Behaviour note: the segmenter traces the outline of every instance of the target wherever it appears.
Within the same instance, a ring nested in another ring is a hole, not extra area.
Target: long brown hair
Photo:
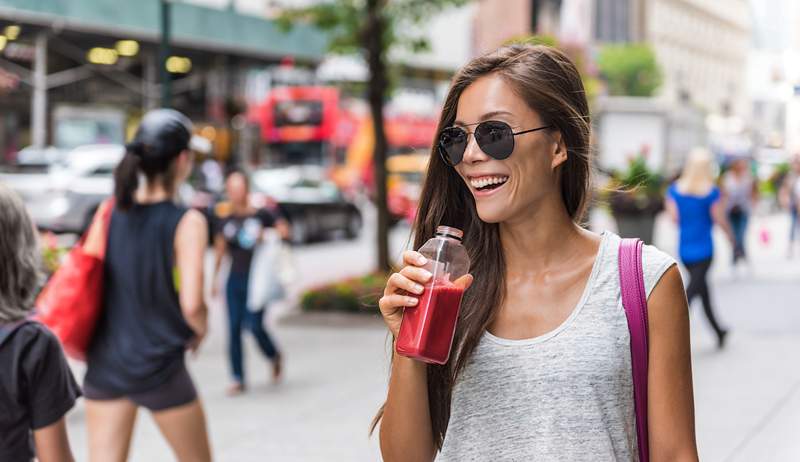
[[[428,365],[427,371],[429,402],[433,439],[437,449],[441,449],[449,419],[453,386],[503,301],[506,271],[498,224],[482,222],[478,216],[473,197],[456,171],[441,160],[435,145],[431,151],[427,176],[423,187],[415,228],[414,248],[418,248],[433,236],[437,225],[457,226],[464,231],[464,245],[469,253],[474,282],[463,298],[449,363],[442,366]],[[437,130],[436,141],[441,130],[454,124],[460,96],[465,89],[479,78],[491,74],[500,75],[525,102],[540,115],[544,124],[561,133],[567,150],[567,159],[561,167],[560,178],[562,200],[569,215],[577,222],[583,214],[590,185],[590,121],[588,105],[579,72],[567,56],[555,48],[539,45],[516,44],[507,46],[472,60],[457,73],[445,101]],[[382,408],[373,422],[373,429],[384,413]]]

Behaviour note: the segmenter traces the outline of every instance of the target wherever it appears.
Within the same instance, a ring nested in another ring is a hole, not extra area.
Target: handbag
[[[104,261],[109,228],[114,202],[113,198],[103,202],[93,220],[92,224],[85,232],[79,241],[67,255],[63,263],[52,276],[36,299],[36,310],[35,318],[50,328],[59,339],[67,355],[75,359],[84,360],[102,309],[104,268]],[[102,222],[103,230],[99,256],[87,254],[84,248],[86,239],[98,219]]]
[[[278,235],[273,230],[269,230],[264,233],[264,239],[254,249],[248,281],[247,309],[252,312],[257,312],[266,308],[269,304],[286,298],[287,294],[286,287],[289,282],[285,274],[291,270],[290,257],[287,253],[288,251]]]
[[[648,418],[647,413],[648,379],[648,335],[647,302],[644,280],[642,260],[643,241],[637,239],[623,239],[619,249],[619,269],[622,300],[626,315],[630,334],[631,359],[637,436],[640,462],[649,462]]]

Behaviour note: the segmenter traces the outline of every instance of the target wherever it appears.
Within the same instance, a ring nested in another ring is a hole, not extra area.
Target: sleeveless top
[[[114,210],[110,221],[104,271],[103,309],[88,353],[86,381],[93,386],[110,392],[126,394],[148,391],[163,384],[182,367],[186,344],[195,335],[182,316],[173,270],[175,266],[174,249],[175,230],[187,209],[168,201],[150,204],[136,204],[128,211]]]
[[[518,340],[502,339],[486,331],[457,381],[453,391],[449,424],[438,461],[638,461],[638,452],[632,380],[629,331],[621,299],[618,261],[619,237],[606,231],[582,297],[569,317],[554,330],[535,338]],[[645,246],[643,252],[645,285],[648,296],[663,274],[675,263],[674,259],[651,246]]]

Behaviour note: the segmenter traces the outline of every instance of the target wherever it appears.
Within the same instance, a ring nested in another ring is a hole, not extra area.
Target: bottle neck
[[[458,237],[454,235],[447,233],[437,233],[434,235],[438,238],[444,239],[449,241],[454,242],[461,244],[461,239]]]

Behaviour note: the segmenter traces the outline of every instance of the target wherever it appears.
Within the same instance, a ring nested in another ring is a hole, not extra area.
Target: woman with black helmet
[[[103,309],[88,354],[84,390],[88,426],[90,461],[123,461],[127,459],[132,432],[139,406],[148,409],[179,460],[206,461],[211,459],[203,409],[184,362],[185,351],[196,349],[206,333],[207,313],[203,298],[203,258],[207,237],[206,219],[199,212],[181,207],[174,202],[175,193],[191,172],[193,159],[189,146],[192,133],[191,122],[180,112],[160,108],[146,114],[115,173],[115,206],[108,231],[104,282]]]

